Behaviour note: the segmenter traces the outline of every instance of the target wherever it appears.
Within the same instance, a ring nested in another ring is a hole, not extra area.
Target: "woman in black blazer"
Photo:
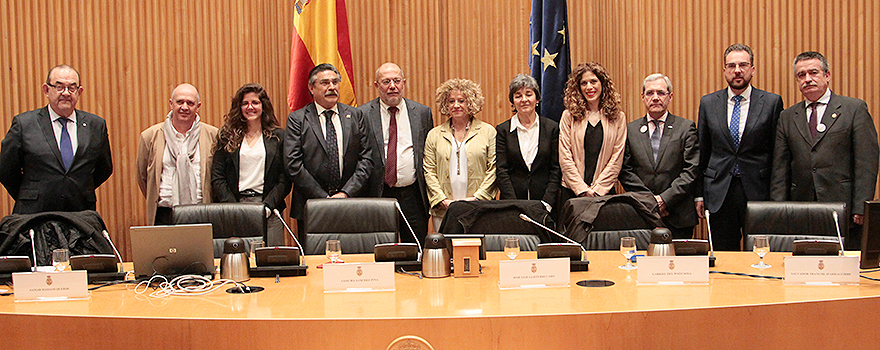
[[[540,90],[534,78],[520,73],[510,82],[509,99],[514,109],[514,116],[496,127],[496,183],[500,191],[500,199],[520,199],[541,200],[549,212],[556,202],[560,187],[561,173],[558,161],[558,144],[559,132],[558,123],[545,117],[539,117],[535,109],[540,99]]]
[[[213,197],[214,202],[249,202],[264,203],[269,209],[282,211],[286,207],[285,198],[291,189],[291,181],[285,170],[283,146],[283,132],[275,116],[272,104],[265,90],[261,85],[253,83],[242,86],[233,97],[231,107],[219,132],[211,170]],[[283,245],[283,225],[274,214],[269,217],[267,246]]]

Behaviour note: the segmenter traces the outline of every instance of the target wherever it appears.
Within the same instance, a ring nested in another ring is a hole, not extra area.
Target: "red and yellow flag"
[[[313,101],[308,89],[308,73],[316,65],[322,63],[329,63],[334,65],[339,71],[341,75],[339,102],[351,105],[357,105],[353,85],[353,69],[345,0],[297,0],[295,6],[291,53],[291,64],[288,91],[288,104],[291,111],[299,109]]]

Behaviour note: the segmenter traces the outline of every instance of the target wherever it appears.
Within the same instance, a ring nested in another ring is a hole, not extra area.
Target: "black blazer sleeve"
[[[510,176],[510,164],[508,160],[509,155],[508,148],[508,143],[507,139],[510,133],[510,119],[496,126],[496,184],[500,192],[500,199],[517,199],[516,194]]]
[[[269,208],[283,210],[286,206],[285,197],[290,193],[292,184],[291,179],[285,167],[284,155],[285,155],[283,142],[285,133],[284,129],[277,129],[273,132],[274,138],[264,138],[264,144],[266,148],[267,159],[266,161],[265,182],[264,195],[263,201]],[[274,155],[270,160],[268,157],[269,153]],[[274,147],[274,153],[269,149]]]
[[[237,202],[237,188],[233,190],[230,186],[231,178],[238,178],[231,172],[238,172],[231,158],[238,153],[230,154],[225,148],[217,149],[214,154],[211,172],[211,178],[212,194],[214,202],[221,203],[232,203]],[[237,183],[234,185],[237,187]]]

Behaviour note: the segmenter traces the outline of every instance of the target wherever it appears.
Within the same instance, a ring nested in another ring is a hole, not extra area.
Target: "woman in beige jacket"
[[[564,102],[566,108],[561,117],[559,125],[559,162],[562,173],[563,192],[560,196],[560,204],[573,197],[612,195],[621,168],[626,140],[626,117],[620,109],[620,98],[607,71],[597,63],[581,63],[572,71],[566,84]]]
[[[484,100],[480,87],[472,81],[465,79],[450,79],[437,88],[437,101],[441,115],[448,117],[448,121],[442,123],[428,132],[425,146],[424,167],[429,202],[431,207],[429,212],[432,216],[435,230],[439,227],[447,208],[453,200],[490,200],[496,197],[495,174],[495,155],[496,131],[494,127],[473,117],[481,110]]]

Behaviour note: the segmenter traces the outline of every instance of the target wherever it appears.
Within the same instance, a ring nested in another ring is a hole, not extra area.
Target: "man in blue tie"
[[[779,95],[760,90],[751,86],[750,82],[756,70],[753,52],[747,45],[733,44],[725,50],[722,70],[729,87],[701,97],[699,109],[698,132],[700,147],[700,158],[698,174],[702,174],[695,183],[695,205],[699,216],[704,218],[704,210],[710,211],[710,226],[716,250],[741,250],[742,232],[747,201],[769,200],[770,183],[776,126],[783,104]]]
[[[20,114],[14,117],[0,148],[0,181],[15,201],[13,213],[22,214],[52,211],[79,211],[96,209],[96,188],[106,181],[112,173],[111,153],[105,120],[93,114],[75,109],[77,102],[83,91],[78,71],[67,65],[59,65],[49,70],[46,81],[41,88],[42,93],[48,97],[48,106]]]

